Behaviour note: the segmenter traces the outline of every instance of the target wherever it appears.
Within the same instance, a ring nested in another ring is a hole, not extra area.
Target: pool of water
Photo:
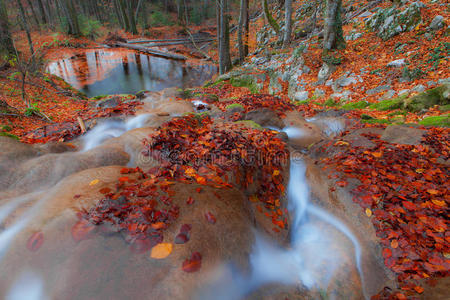
[[[172,87],[186,88],[200,85],[211,78],[217,71],[217,67],[212,65],[191,65],[184,62],[147,55],[124,49],[113,49],[103,48],[101,49],[87,49],[70,56],[52,61],[48,66],[48,72],[61,77],[75,88],[83,92],[89,97],[107,94],[118,94],[135,93],[142,90],[157,91]]]

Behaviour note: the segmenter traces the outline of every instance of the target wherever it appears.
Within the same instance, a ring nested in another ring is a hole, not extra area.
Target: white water
[[[325,117],[321,118],[317,118],[313,117],[313,118],[306,119],[307,122],[310,122],[315,124],[321,128],[324,133],[328,136],[335,136],[341,133],[345,128],[344,124],[343,124],[342,120],[341,120],[334,118]]]
[[[83,138],[84,144],[83,151],[86,151],[95,148],[108,139],[118,137],[124,133],[130,130],[144,127],[146,122],[151,115],[146,114],[142,114],[131,118],[125,121],[117,120],[108,120],[96,126],[86,134]]]

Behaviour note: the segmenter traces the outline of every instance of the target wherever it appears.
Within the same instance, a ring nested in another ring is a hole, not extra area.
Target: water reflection
[[[84,92],[90,97],[105,94],[134,93],[143,90],[158,91],[170,87],[177,87],[184,88],[197,86],[208,80],[216,73],[217,69],[215,66],[209,65],[192,66],[182,62],[143,54],[132,51],[121,49],[90,49],[67,58],[54,61],[48,65],[48,72],[60,76],[74,87]]]

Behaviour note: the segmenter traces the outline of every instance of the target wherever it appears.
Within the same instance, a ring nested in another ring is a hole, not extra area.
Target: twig
[[[198,52],[202,54],[206,59],[215,62],[213,63],[217,63],[206,53],[199,48],[195,42],[195,40],[193,36],[187,27],[185,27],[185,30],[189,35],[191,39],[192,43]]]

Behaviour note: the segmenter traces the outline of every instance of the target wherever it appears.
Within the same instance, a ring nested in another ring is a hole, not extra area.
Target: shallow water
[[[72,56],[53,61],[48,66],[48,72],[61,77],[75,88],[83,92],[89,97],[107,94],[118,94],[135,93],[142,90],[157,91],[172,87],[186,88],[200,85],[211,78],[217,71],[217,67],[212,65],[190,65],[184,62],[147,55],[124,49],[105,49],[89,49]]]

